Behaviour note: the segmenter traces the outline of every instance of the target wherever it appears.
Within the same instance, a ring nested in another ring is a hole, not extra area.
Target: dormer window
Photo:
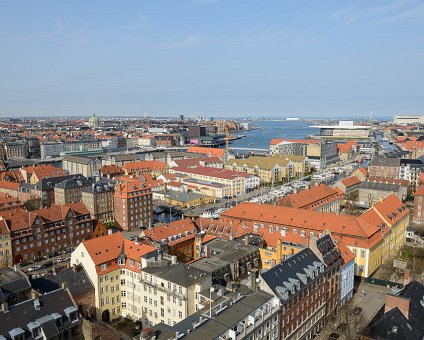
[[[106,270],[107,268],[107,264],[101,264],[100,267],[101,270]]]
[[[134,262],[135,264],[134,260],[130,260],[130,266],[133,267],[134,267]]]
[[[125,258],[124,257],[120,257],[119,259],[118,257],[118,264],[121,266],[125,265]]]

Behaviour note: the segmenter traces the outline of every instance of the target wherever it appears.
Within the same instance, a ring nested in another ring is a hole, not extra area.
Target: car
[[[52,266],[53,265],[53,261],[48,261],[42,265],[41,268],[47,268]]]
[[[23,261],[18,264],[18,268],[21,268],[26,266],[30,264],[26,261]]]
[[[32,265],[29,269],[28,267],[28,272],[36,271],[37,270],[41,268],[41,266],[36,264],[34,265]]]

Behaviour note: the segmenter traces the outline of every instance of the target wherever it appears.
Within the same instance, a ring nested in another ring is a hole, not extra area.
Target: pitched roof
[[[392,194],[376,204],[360,216],[362,217],[360,218],[372,224],[378,226],[383,225],[392,226],[400,220],[409,215],[410,211],[401,201],[396,195]]]
[[[271,226],[282,228],[297,230],[298,234],[302,230],[321,232],[330,231],[335,239],[342,239],[346,244],[356,246],[369,247],[373,245],[381,239],[380,229],[361,218],[349,215],[339,215],[328,213],[317,212],[313,210],[309,210],[253,203],[248,202],[244,202],[220,215],[222,217],[242,225],[246,222],[254,222],[256,225],[256,232],[253,228],[253,232],[257,234]],[[243,228],[234,226],[232,232],[247,232],[252,227]]]
[[[156,248],[148,245],[142,244],[138,245],[136,242],[125,239],[120,232],[116,232],[116,233],[84,241],[83,244],[95,264],[98,265],[117,259],[123,252],[128,258],[139,261],[141,257],[153,251],[156,251]]]
[[[323,184],[319,184],[321,185],[311,187],[310,189],[300,191],[299,193],[294,193],[284,197],[278,204],[282,206],[297,208],[302,208],[310,205],[316,202],[316,207],[320,206],[336,199],[340,199],[340,193],[335,189]],[[320,200],[326,200],[321,203]]]
[[[340,181],[346,188],[348,188],[355,185],[360,184],[361,182],[356,176],[352,176],[347,178],[346,178]]]
[[[166,224],[159,225],[155,225],[154,228],[143,230],[144,236],[148,237],[153,240],[158,242],[164,240],[167,242],[172,242],[172,240],[186,240],[190,238],[194,237],[194,232],[196,231],[196,227],[192,220],[188,218],[184,218],[186,219],[171,222]]]
[[[254,175],[242,172],[225,169],[209,167],[186,168],[179,167],[175,167],[170,169],[171,173],[177,172],[181,172],[183,173],[201,175],[211,177],[221,178],[222,179],[233,180],[240,177],[246,178]]]
[[[195,146],[190,146],[186,152],[203,154],[205,155],[218,157],[220,158],[224,156],[225,155],[225,151],[224,149],[216,148],[201,147]]]
[[[128,173],[132,173],[140,171],[157,171],[161,172],[167,167],[167,163],[154,160],[150,161],[139,161],[127,163],[123,165],[122,169],[127,171]]]

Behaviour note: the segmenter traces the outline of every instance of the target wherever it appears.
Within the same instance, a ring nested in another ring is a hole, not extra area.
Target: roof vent
[[[41,305],[39,299],[35,299],[34,302],[34,306],[35,310],[39,311],[41,309]]]

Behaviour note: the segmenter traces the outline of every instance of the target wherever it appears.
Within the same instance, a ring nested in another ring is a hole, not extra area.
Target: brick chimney
[[[386,294],[385,301],[385,309],[384,313],[386,313],[393,309],[393,308],[398,307],[399,309],[404,315],[408,320],[409,318],[410,303],[410,299],[402,297],[403,296],[397,296],[389,294]]]
[[[410,269],[406,269],[404,270],[403,281],[404,281],[403,284],[406,285],[411,281],[411,271]]]

